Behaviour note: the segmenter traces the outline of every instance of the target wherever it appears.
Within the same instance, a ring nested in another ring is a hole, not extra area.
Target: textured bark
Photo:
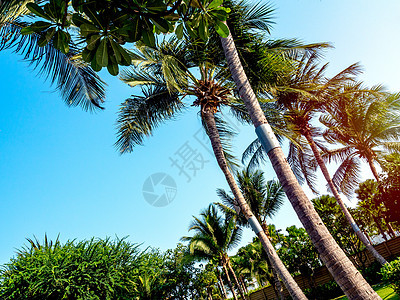
[[[373,174],[377,182],[379,183],[380,181],[379,175],[376,169],[374,163],[373,165],[373,160],[370,158],[368,158],[368,163]]]
[[[272,285],[275,293],[278,299],[284,300],[285,298],[283,292],[283,288],[277,272],[273,266],[271,265],[270,267],[272,271],[273,275],[274,281]],[[268,238],[269,240],[270,238],[268,231],[267,226],[267,225],[264,221],[262,224],[262,227],[264,231],[264,232]]]
[[[308,233],[322,260],[333,277],[349,299],[381,299],[378,295],[365,280],[337,244],[325,226],[302,189],[292,171],[280,147],[276,147],[268,152],[269,158],[280,182],[287,196],[305,229]],[[229,34],[227,38],[221,38],[222,45],[224,49],[226,59],[238,91],[245,104],[251,119],[255,127],[268,123],[252,89],[240,61],[232,36]]]
[[[218,278],[220,286],[224,299],[227,299],[227,294],[224,283],[223,282],[222,278],[218,270]]]
[[[233,295],[234,300],[238,300],[233,286],[231,281],[230,278],[228,271],[225,264],[223,264],[222,267],[224,271],[225,275],[226,276],[228,285]]]
[[[229,260],[228,258],[228,262],[227,264],[228,268],[230,271],[233,277],[238,290],[242,299],[245,300],[246,300],[243,290],[235,273]]]
[[[202,116],[206,124],[208,133],[210,139],[214,154],[217,160],[219,166],[223,172],[230,188],[242,212],[248,221],[253,215],[238,186],[226,163],[219,135],[215,121],[214,114],[210,109],[202,110]],[[279,275],[293,299],[307,299],[297,284],[279,258],[271,243],[263,231],[261,231],[257,234],[269,259],[274,268],[278,271]]]
[[[248,294],[248,290],[242,275],[241,276],[240,274],[239,279],[244,290],[246,294],[247,292]]]
[[[332,192],[346,219],[359,239],[365,246],[368,251],[373,255],[378,262],[382,265],[386,264],[387,262],[378,252],[369,241],[363,233],[359,228],[352,216],[345,205],[339,193],[334,184],[326,166],[311,135],[311,134],[308,130],[304,135],[308,142],[312,150],[318,164],[322,172],[324,177],[328,184]]]

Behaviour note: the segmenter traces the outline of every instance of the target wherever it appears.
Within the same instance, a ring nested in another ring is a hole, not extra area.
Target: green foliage
[[[368,163],[374,175],[376,180],[378,180],[378,175],[374,165],[376,163],[382,164],[385,155],[391,153],[399,153],[400,149],[400,121],[398,112],[400,105],[400,94],[392,94],[388,93],[380,86],[374,87],[367,89],[359,83],[341,87],[342,92],[337,94],[334,98],[334,103],[333,107],[328,114],[321,116],[320,121],[328,128],[324,133],[324,137],[329,143],[336,144],[341,144],[341,147],[336,149],[327,151],[324,155],[327,161],[336,161],[340,164],[333,177],[333,181],[340,189],[344,193],[351,194],[359,182],[360,164],[363,161]]]
[[[314,269],[322,265],[318,258],[318,254],[304,228],[298,228],[294,225],[287,228],[286,231],[289,233],[280,237],[280,243],[281,247],[277,251],[279,256],[289,271],[293,274],[299,273],[305,275],[303,276],[310,277],[313,273]]]
[[[362,225],[367,231],[370,236],[381,234],[385,237],[388,230],[388,226],[386,218],[388,212],[386,206],[380,201],[381,193],[379,189],[379,183],[375,180],[369,179],[359,184],[359,188],[355,192],[357,197],[360,201],[357,204],[357,209],[360,211],[358,219]]]
[[[379,186],[380,193],[376,201],[378,205],[383,203],[386,208],[385,214],[389,222],[395,222],[400,227],[400,153],[394,153],[393,154],[385,156],[385,160],[383,163],[383,168],[385,173],[382,178]]]
[[[25,28],[24,27],[31,18],[23,17],[29,13],[28,7],[34,10],[38,5],[29,1],[14,1],[3,1],[0,6],[0,51],[6,49],[11,49],[22,56],[24,60],[29,62],[31,67],[37,70],[39,74],[50,80],[52,84],[55,84],[57,89],[60,93],[68,106],[81,106],[86,110],[91,110],[97,108],[101,108],[101,104],[104,100],[105,96],[105,84],[93,70],[78,57],[79,50],[72,42],[68,42],[69,38],[61,31],[47,21],[39,21]],[[42,35],[37,32],[43,32]],[[39,13],[40,10],[35,10]]]
[[[108,239],[102,240],[92,240],[79,242],[69,241],[63,244],[57,240],[53,242],[48,242],[47,237],[43,244],[30,240],[30,245],[19,250],[16,257],[11,259],[10,263],[6,264],[1,272],[0,295],[2,299],[115,299],[130,299],[135,295],[136,289],[135,282],[137,278],[138,265],[140,256],[138,245],[132,244],[123,239],[112,241]]]
[[[82,45],[82,57],[95,71],[99,71],[106,66],[110,74],[116,76],[119,72],[119,66],[129,66],[132,61],[129,51],[121,46],[127,43],[134,43],[140,41],[149,47],[156,47],[156,35],[176,32],[177,38],[183,38],[184,34],[207,40],[209,36],[209,28],[213,27],[220,36],[227,37],[230,32],[225,22],[231,9],[222,6],[223,0],[198,0],[194,1],[188,0],[166,1],[162,0],[134,1],[125,0],[121,1],[111,0],[92,1],[86,0],[75,0],[71,2],[60,0],[49,0],[38,3],[28,3],[27,7],[32,15],[36,17],[34,22],[23,28],[21,33],[25,35],[35,34],[40,36],[39,46],[43,47],[50,43],[64,54],[69,52],[71,39]],[[79,36],[73,33],[78,30]]]
[[[187,259],[188,248],[179,243],[176,248],[162,252],[156,249],[139,250],[139,245],[130,243],[124,239],[110,240],[93,239],[81,242],[69,241],[63,244],[57,240],[53,243],[45,238],[44,244],[30,240],[30,245],[19,250],[16,257],[11,259],[10,263],[4,265],[0,272],[0,298],[5,300],[20,299],[67,299],[71,300],[102,299],[181,299],[192,297],[199,299],[207,299],[207,291],[215,293],[216,275],[208,268],[199,268],[195,266],[193,261]]]
[[[241,228],[237,226],[235,218],[227,216],[221,216],[218,212],[215,206],[211,204],[208,208],[202,211],[199,218],[195,217],[190,226],[189,231],[195,231],[194,235],[191,237],[183,237],[182,240],[189,242],[189,250],[191,255],[196,259],[201,261],[204,260],[206,261],[213,260],[220,262],[225,262],[228,256],[227,252],[237,246],[240,241],[242,232]]]
[[[356,254],[361,264],[356,267],[363,268],[367,258],[365,254],[361,251],[364,247],[360,240],[357,237],[346,219],[339,206],[338,206],[334,197],[329,195],[325,195],[318,197],[311,200],[320,217],[332,236],[341,248],[348,256]],[[355,215],[356,210],[348,208],[351,214]]]
[[[390,283],[397,294],[400,294],[400,259],[396,259],[391,262],[386,264],[382,267],[381,272],[383,280],[384,280]]]
[[[332,280],[332,281],[329,282],[311,289],[307,289],[305,290],[305,294],[308,299],[323,300],[328,300],[332,299],[341,295],[343,295],[343,293],[339,286],[336,282]]]
[[[373,262],[366,268],[360,271],[362,275],[367,281],[370,285],[376,284],[382,282],[382,275],[380,272],[380,270],[382,266],[379,262],[375,261],[374,262]]]

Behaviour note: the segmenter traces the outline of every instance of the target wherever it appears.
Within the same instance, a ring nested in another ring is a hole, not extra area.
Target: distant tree
[[[367,180],[359,184],[359,188],[355,190],[357,197],[360,201],[358,203],[358,208],[373,219],[376,229],[381,236],[386,240],[388,240],[387,235],[388,231],[390,231],[387,225],[386,219],[387,213],[387,209],[384,204],[380,200],[380,194],[379,185],[377,181],[372,179]]]
[[[235,218],[222,217],[222,216],[218,214],[216,207],[214,205],[210,205],[207,209],[203,210],[200,218],[195,217],[190,227],[189,231],[195,231],[194,235],[190,237],[183,237],[182,240],[189,242],[189,250],[191,255],[196,259],[200,261],[216,261],[222,268],[234,298],[237,299],[235,290],[230,278],[229,272],[234,277],[234,281],[243,299],[245,299],[241,288],[234,272],[227,252],[237,246],[240,240],[242,231],[240,227],[237,226]]]
[[[324,195],[319,197],[312,199],[312,203],[326,226],[335,240],[340,246],[345,253],[349,256],[354,254],[358,256],[358,260],[362,263],[357,267],[363,268],[367,258],[365,254],[360,250],[364,249],[364,245],[360,241],[354,233],[353,229],[349,225],[340,209],[336,204],[335,198],[329,195]],[[349,208],[350,212],[355,216],[357,215],[353,209]]]
[[[257,219],[268,238],[269,236],[267,220],[274,216],[282,206],[285,196],[283,189],[279,182],[273,180],[265,181],[264,173],[258,170],[253,171],[248,167],[237,174],[237,180],[241,191],[252,212]],[[227,213],[233,214],[237,216],[239,225],[244,226],[250,226],[242,213],[236,214],[235,207],[238,206],[234,197],[231,196],[222,189],[218,189],[217,192],[223,204],[216,203],[218,206]],[[280,299],[284,299],[282,286],[277,271],[273,268],[269,258],[263,256],[264,261],[269,267],[267,272],[272,272],[274,280],[270,283],[274,285],[274,290],[278,292]],[[270,245],[271,251],[275,251],[271,243]],[[284,269],[284,266],[278,257],[279,263],[281,263]]]
[[[318,254],[305,230],[302,228],[298,228],[295,226],[286,227],[287,234],[281,236],[280,246],[278,250],[278,254],[288,269],[293,274],[301,274],[307,278],[311,286],[316,287],[312,277],[314,273],[315,268],[321,266],[321,262],[319,259]]]
[[[389,222],[393,222],[397,225],[397,229],[400,225],[400,154],[396,153],[385,157],[386,162],[383,163],[383,169],[385,173],[383,176],[379,185],[380,195],[377,200],[377,205],[383,203],[386,208],[385,214]]]

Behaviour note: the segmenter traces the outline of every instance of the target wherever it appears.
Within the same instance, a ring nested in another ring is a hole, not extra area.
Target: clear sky
[[[108,83],[106,109],[93,115],[78,108],[67,108],[58,95],[42,78],[38,77],[19,56],[7,51],[0,53],[0,83],[2,94],[0,103],[0,264],[4,263],[26,242],[25,238],[37,236],[41,241],[45,233],[54,240],[59,233],[61,240],[111,236],[128,237],[131,241],[165,249],[172,248],[187,231],[192,215],[196,215],[211,202],[217,200],[215,189],[221,187],[227,189],[223,176],[209,152],[210,148],[200,131],[200,123],[196,108],[191,108],[179,117],[156,130],[153,136],[131,154],[120,155],[113,146],[116,139],[115,120],[120,103],[136,91],[104,73],[100,73]],[[355,62],[361,62],[365,71],[362,77],[368,84],[383,83],[393,91],[400,91],[397,72],[400,68],[398,57],[399,46],[400,4],[397,0],[388,1],[300,0],[284,0],[271,2],[276,9],[272,38],[298,38],[306,42],[331,42],[336,48],[328,51],[326,57],[330,64],[329,73],[333,74]],[[155,207],[146,202],[143,192],[143,186],[149,176],[161,172],[169,175],[176,182],[176,195],[172,203],[164,207]],[[190,146],[198,170],[184,169],[191,176],[190,180],[175,166],[171,166],[173,160],[183,159],[181,155]],[[252,127],[238,127],[240,134],[234,141],[236,154],[240,155],[247,145],[255,136]],[[299,223],[288,203],[273,221],[279,229]],[[275,175],[266,167],[267,179],[272,179]],[[243,244],[252,238],[249,232],[245,236]],[[326,189],[322,182],[321,191]]]

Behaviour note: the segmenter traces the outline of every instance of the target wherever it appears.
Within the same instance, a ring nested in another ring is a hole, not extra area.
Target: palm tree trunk
[[[242,212],[259,238],[274,268],[278,271],[280,276],[291,296],[295,299],[307,299],[282,262],[279,258],[271,243],[265,234],[257,220],[253,215],[238,186],[226,163],[219,135],[215,122],[214,113],[209,109],[207,109],[202,112],[202,116],[206,124],[208,133],[210,139],[214,154],[219,165],[224,174],[232,192]]]
[[[278,274],[274,267],[272,266],[269,260],[268,259],[269,268],[270,266],[273,275],[274,281],[272,284],[274,291],[278,299],[284,300],[285,299],[281,282]],[[262,226],[264,232],[268,238],[269,240],[270,238],[270,236],[269,236],[267,224],[264,222],[263,221]]]
[[[378,230],[381,234],[385,241],[388,241],[388,239],[385,232],[382,227],[381,224],[381,223],[378,219],[377,217],[373,216],[373,219],[374,221],[377,226]]]
[[[373,165],[373,160],[370,158],[366,159],[368,160],[368,163],[373,174],[377,182],[379,183],[380,181],[379,175],[376,169],[374,163]]]
[[[248,290],[242,275],[241,276],[240,274],[239,279],[241,283],[245,293],[248,293]]]
[[[224,299],[227,299],[227,294],[224,283],[223,282],[221,275],[218,270],[218,278],[219,282],[222,292]]]
[[[243,290],[236,275],[228,258],[227,266],[231,273],[234,279],[236,285],[240,294],[241,298],[244,300],[246,300]]]
[[[264,129],[268,133],[258,137],[262,139],[263,144],[279,180],[287,196],[305,229],[308,233],[322,260],[332,275],[335,280],[349,299],[381,299],[378,295],[365,280],[337,244],[325,226],[302,189],[292,171],[275,137],[267,121],[252,89],[242,66],[231,34],[226,38],[221,38],[222,45],[224,49],[226,59],[238,91],[246,106],[248,112],[257,132]],[[267,147],[267,141],[272,141],[271,147]]]
[[[233,286],[231,281],[230,278],[228,271],[225,264],[222,264],[222,267],[224,271],[225,275],[226,276],[228,285],[232,293],[234,300],[238,300]]]
[[[388,262],[378,253],[359,228],[352,216],[345,205],[332,180],[325,164],[319,152],[310,132],[311,131],[305,131],[304,135],[308,142],[312,150],[318,164],[330,188],[330,189],[337,201],[337,202],[345,216],[348,222],[357,236],[367,249],[375,258],[382,266]]]

